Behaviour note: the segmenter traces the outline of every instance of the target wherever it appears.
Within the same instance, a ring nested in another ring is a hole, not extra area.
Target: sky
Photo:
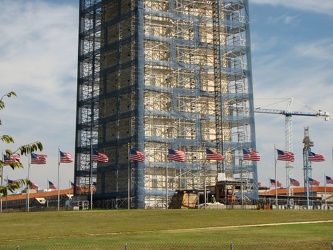
[[[15,91],[18,97],[5,98],[6,109],[1,111],[0,118],[2,122],[1,133],[14,136],[15,144],[7,145],[1,142],[1,149],[10,148],[13,152],[21,145],[41,140],[44,147],[42,154],[48,155],[47,165],[30,165],[29,178],[41,188],[47,188],[47,180],[58,185],[58,169],[60,189],[67,188],[74,177],[74,163],[62,164],[58,167],[58,150],[71,153],[74,157],[75,147],[75,135],[77,67],[78,21],[78,0],[0,0],[2,10],[0,14],[0,76],[1,96],[10,91]],[[294,100],[292,111],[315,112],[322,110],[333,114],[333,35],[332,31],[333,21],[333,2],[329,0],[250,0],[250,20],[252,68],[255,107],[285,110],[290,99]],[[303,184],[303,172],[302,155],[304,132],[304,127],[309,127],[310,138],[314,143],[313,152],[325,155],[326,161],[312,164],[312,177],[324,184],[324,174],[333,176],[332,156],[333,152],[333,118],[328,122],[321,117],[293,116],[293,151],[295,155],[292,176]],[[285,162],[275,162],[275,148],[285,150],[285,116],[278,114],[255,114],[256,138],[256,150],[261,154],[261,160],[258,164],[258,179],[265,186],[269,186],[269,178],[274,178],[275,165],[277,169],[277,179],[285,185],[286,179]],[[9,168],[4,168],[4,177],[11,179],[28,177],[28,157],[22,156],[22,163],[27,167],[14,171]]]

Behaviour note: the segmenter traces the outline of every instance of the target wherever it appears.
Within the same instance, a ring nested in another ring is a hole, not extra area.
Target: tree
[[[11,156],[16,153],[18,153],[21,155],[25,155],[38,150],[42,152],[43,148],[42,143],[38,141],[31,143],[19,147],[16,151],[12,152],[11,150],[7,149],[6,149],[4,153],[5,153],[7,159],[11,159]],[[11,192],[19,188],[23,185],[27,185],[31,186],[32,184],[30,180],[26,179],[21,179],[9,184],[8,183],[4,186],[0,186],[0,195],[7,195],[9,189]],[[2,96],[0,100],[0,110],[6,109],[5,108],[5,103],[3,99],[7,96],[9,98],[13,96],[17,96],[15,92],[12,91]],[[9,165],[13,170],[17,168],[23,168],[23,164],[18,160],[14,160],[16,161],[11,161],[8,163],[5,164],[7,165]],[[14,140],[12,136],[8,135],[1,135],[0,139],[2,140],[0,141],[7,143],[7,144],[14,143]],[[1,157],[0,164],[0,169],[2,169],[5,165],[3,157]],[[2,122],[0,118],[0,127],[2,124]],[[0,173],[0,178],[3,179],[3,177]]]

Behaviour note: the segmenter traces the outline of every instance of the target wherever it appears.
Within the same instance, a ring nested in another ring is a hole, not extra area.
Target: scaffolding
[[[218,173],[225,173],[226,178],[235,180],[246,179],[245,193],[247,198],[258,200],[257,167],[255,162],[242,162],[242,148],[255,148],[255,139],[251,69],[248,0],[122,0],[118,1],[102,0],[80,0],[80,8],[79,65],[77,107],[75,181],[75,185],[89,185],[96,181],[96,191],[94,195],[94,206],[104,208],[167,208],[175,190],[203,190],[205,181],[207,186],[215,185]],[[169,162],[167,156],[168,149],[183,150],[186,154],[186,162]],[[205,161],[205,148],[211,148],[225,156],[225,162]],[[91,156],[92,147],[109,156],[109,163],[93,163]],[[145,162],[129,162],[129,152],[130,147],[145,152]]]

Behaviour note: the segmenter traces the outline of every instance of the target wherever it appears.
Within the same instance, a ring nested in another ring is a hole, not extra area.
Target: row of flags
[[[186,160],[185,152],[180,150],[168,149],[168,159],[172,161],[185,162]],[[134,149],[130,149],[130,161],[144,162],[145,158],[145,153]],[[260,156],[258,152],[246,149],[243,149],[244,160],[260,161]],[[31,153],[31,164],[46,164],[47,156],[42,154]],[[207,148],[206,151],[206,160],[219,160],[223,161],[225,159],[224,156],[214,151]],[[106,155],[95,150],[93,150],[93,161],[101,162],[106,163],[108,162],[108,158]],[[70,153],[66,152],[59,151],[60,155],[60,163],[69,163],[73,162],[73,158]],[[20,155],[11,155],[9,159],[5,154],[4,157],[4,164],[8,166],[11,162],[20,161]]]
[[[47,155],[41,154],[31,153],[31,164],[46,164],[47,162]],[[59,163],[71,163],[73,162],[73,158],[71,154],[67,152],[65,152],[59,151]],[[12,163],[20,161],[20,155],[16,154],[15,155],[11,155],[9,158],[7,155],[3,155],[3,159],[4,165],[8,165]],[[106,155],[94,150],[93,155],[93,161],[102,162],[108,162],[108,158]]]
[[[186,160],[185,152],[180,150],[168,149],[168,159],[172,161],[185,162]],[[260,156],[259,152],[253,150],[247,149],[243,149],[243,160],[250,161],[260,161]],[[282,161],[287,161],[294,162],[294,153],[277,149],[277,160]],[[145,153],[134,149],[130,149],[130,161],[144,162],[145,158]],[[42,154],[31,153],[31,164],[46,164],[47,156]],[[219,160],[223,161],[225,159],[224,156],[210,149],[206,148],[206,160]],[[325,161],[325,157],[323,155],[308,151],[308,161],[313,162],[320,162]],[[109,159],[106,155],[95,150],[93,150],[93,161],[107,163]],[[60,163],[69,163],[73,162],[73,158],[70,153],[66,152],[59,151],[60,155]],[[9,157],[4,154],[4,165],[8,165],[12,162],[20,161],[20,155],[12,155]]]
[[[274,179],[270,179],[270,186],[273,187],[277,186],[278,187],[282,187],[282,183],[279,181]],[[320,182],[312,178],[308,177],[309,186],[310,185],[315,186],[319,186],[320,184]],[[290,185],[293,186],[300,186],[300,182],[297,180],[293,178],[290,178]],[[333,184],[333,178],[329,176],[325,175],[325,183],[328,184]],[[261,186],[261,183],[259,183],[259,186]]]
[[[58,189],[56,185],[52,182],[48,180],[48,189],[58,190],[56,189]],[[7,186],[9,186],[13,184],[18,183],[21,181],[19,180],[15,180],[7,179],[6,182],[7,182]],[[32,189],[38,190],[39,189],[39,185],[35,183],[32,182],[31,186],[31,190]],[[69,182],[71,183],[71,187],[74,187],[75,186],[73,182]],[[96,182],[93,182],[93,186],[96,186]],[[77,188],[82,188],[78,185],[76,185]]]
[[[31,164],[46,164],[46,155],[39,155],[32,153],[31,154]],[[10,164],[12,163],[19,162],[20,160],[20,155],[16,154],[12,155],[11,154],[9,158],[7,155],[3,155],[3,162],[5,166]]]
[[[186,158],[185,157],[185,153],[186,152],[178,150],[170,149],[168,151],[168,159],[181,162],[185,162]],[[247,149],[243,149],[243,160],[254,161],[260,161],[260,156],[259,152],[253,150]],[[277,149],[278,157],[277,155],[277,160],[284,161],[289,161],[294,162],[295,158],[294,157],[294,153]],[[220,154],[219,154],[214,151],[207,148],[206,151],[206,159],[209,160],[224,160],[224,156]],[[320,162],[325,161],[325,159],[323,155],[314,153],[315,152],[308,152],[308,160],[314,162]],[[144,153],[142,152],[131,149],[131,160],[136,161],[144,161]],[[139,159],[137,156],[140,155]]]
[[[52,182],[48,180],[48,189],[52,189],[56,190],[58,189],[56,185]],[[6,180],[7,182],[7,186],[9,186],[13,184],[18,183],[21,181],[19,180],[14,180],[8,179]],[[31,189],[35,189],[37,190],[39,189],[39,185],[35,183],[32,182]],[[71,187],[74,187],[75,186],[73,182],[69,182],[71,183]],[[96,186],[96,182],[93,182],[93,186]],[[81,186],[77,185],[76,185],[77,188]]]
[[[168,160],[172,161],[181,162],[186,162],[186,156],[184,151],[172,149],[168,149]],[[250,161],[260,161],[260,154],[256,151],[248,149],[243,149],[243,160]],[[130,149],[130,161],[143,162],[145,161],[145,153],[134,149]],[[294,155],[292,152],[284,151],[276,149],[278,155],[277,160],[284,161],[294,161]],[[210,149],[206,148],[206,160],[213,160],[222,161],[225,159],[224,156]],[[31,164],[46,164],[47,155],[41,154],[31,153]],[[92,160],[98,162],[107,163],[109,159],[105,154],[101,153],[96,150],[93,150],[93,156]],[[59,150],[59,163],[69,163],[73,162],[73,158],[71,154],[67,152],[63,152]],[[325,161],[324,156],[320,154],[316,154],[312,152],[308,152],[308,161],[318,162]],[[4,160],[4,165],[9,165],[10,163],[20,161],[20,155],[12,155],[9,157],[3,154]],[[282,183],[273,179],[270,179],[270,185],[273,187],[282,187]],[[290,178],[290,186],[300,186],[300,183],[296,179]],[[312,185],[319,186],[320,182],[313,179],[309,178],[309,184]],[[333,184],[332,178],[326,175],[326,184]],[[49,181],[49,189],[57,189],[55,185]],[[38,189],[38,185],[32,182],[32,188]],[[8,185],[14,181],[8,180]],[[261,187],[261,182],[257,184]]]
[[[46,164],[47,160],[47,155],[41,154],[32,153],[30,154],[31,158],[31,164]],[[19,162],[20,160],[20,155],[12,155],[9,157],[5,155],[3,155],[3,159],[4,165],[9,165],[10,163]],[[60,163],[69,163],[73,162],[73,159],[71,154],[69,153],[60,151]]]
[[[172,149],[168,149],[168,154],[167,156],[168,160],[172,161],[181,162],[185,162],[186,160],[186,156],[184,151]],[[143,162],[144,162],[145,158],[145,153],[134,149],[131,149],[130,152],[130,161]],[[225,159],[224,156],[214,151],[207,148],[206,151],[206,159],[209,160],[219,160],[223,161]]]
[[[278,187],[282,187],[282,183],[278,180],[277,181],[274,179],[270,179],[270,186],[273,187],[277,186]],[[308,180],[310,185],[315,186],[319,186],[320,184],[320,182],[309,177]],[[290,178],[290,185],[293,186],[300,186],[300,182],[297,180],[293,178]],[[333,177],[332,177],[325,175],[325,183],[328,184],[333,184]],[[50,181],[48,181],[48,188],[57,190],[56,184],[55,186],[54,183]],[[20,181],[18,180],[13,180],[7,179],[7,184],[8,186],[12,184],[17,183]],[[38,190],[39,189],[39,185],[33,182],[31,188],[34,189]],[[71,186],[74,188],[75,186],[73,182],[71,182]],[[261,181],[260,183],[259,181],[258,186],[262,186]],[[93,185],[96,186],[96,182],[93,182]],[[76,188],[80,188],[77,184],[76,187]]]
[[[277,160],[283,161],[287,161],[294,162],[294,153],[286,151],[284,151],[277,149]],[[325,161],[325,157],[321,154],[317,154],[313,152],[309,151],[308,154],[308,161],[313,162],[320,162]]]
[[[7,179],[7,186],[9,186],[13,184],[18,183],[21,181],[19,180],[15,180]],[[56,185],[55,185],[50,181],[48,181],[48,188],[51,189],[57,189]],[[39,185],[35,183],[32,182],[31,186],[31,190],[32,189],[38,190],[39,189]]]
[[[180,150],[170,149],[168,149],[168,154],[167,156],[168,160],[172,161],[181,162],[185,162],[186,160],[185,152]],[[130,161],[143,162],[144,162],[145,158],[145,153],[134,149],[131,149],[130,152]],[[206,151],[206,159],[209,160],[219,160],[223,161],[224,160],[224,156],[214,151],[207,148]]]
[[[180,150],[168,149],[168,159],[173,161],[184,162],[186,161],[185,152]],[[259,152],[253,150],[247,149],[243,149],[243,160],[252,161],[260,161],[260,156]],[[294,153],[277,149],[277,160],[282,161],[289,161],[294,162],[295,158]],[[224,156],[210,149],[206,148],[206,160],[224,160]],[[131,149],[130,154],[130,160],[135,161],[144,162],[144,153],[133,149]],[[308,152],[308,161],[315,162],[320,162],[325,161],[325,157],[323,155],[312,152]]]
[[[48,180],[48,189],[58,190],[56,189],[58,189],[56,185],[52,182]],[[8,179],[6,180],[7,182],[7,186],[10,186],[12,184],[18,183],[21,181],[19,180],[14,180]],[[39,189],[39,185],[37,184],[32,182],[31,189],[35,189],[37,190]],[[74,188],[75,186],[73,182],[69,182],[71,183],[71,187]],[[96,186],[96,182],[92,182],[93,186]],[[81,186],[77,185],[76,184],[76,188],[81,188]]]
[[[173,161],[182,162],[186,162],[185,152],[180,150],[168,149],[168,159]],[[130,161],[144,162],[145,158],[145,153],[134,149],[130,149]],[[47,155],[41,154],[31,153],[31,164],[46,164]],[[224,160],[224,156],[214,151],[207,148],[206,151],[206,160]],[[106,155],[95,150],[93,150],[93,161],[107,163],[109,159]],[[73,158],[71,154],[67,152],[58,151],[60,155],[59,160],[60,163],[69,163],[73,162]],[[20,155],[12,155],[8,157],[4,154],[4,165],[8,165],[13,162],[20,161]],[[253,151],[249,151],[249,155],[251,155],[251,160],[256,160],[261,159],[257,152]]]
[[[32,153],[30,154],[31,158],[31,164],[46,164],[47,162],[47,155],[41,154]],[[59,150],[59,164],[62,163],[71,163],[73,162],[73,158],[71,154],[67,152],[64,152]],[[9,165],[12,163],[20,161],[20,155],[16,154],[15,154],[8,157],[7,155],[3,155],[3,159],[4,165]],[[99,151],[93,150],[93,161],[102,162],[108,162],[108,157],[104,154],[97,152]],[[11,186],[10,185],[15,183],[19,183],[20,180],[13,180],[7,179],[7,186]],[[48,182],[48,188],[57,190],[56,186],[53,182],[49,181]],[[39,190],[39,185],[35,183],[32,182],[31,187],[33,189]]]

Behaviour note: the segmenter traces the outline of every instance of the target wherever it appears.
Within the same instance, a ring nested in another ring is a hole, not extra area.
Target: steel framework
[[[254,200],[258,199],[257,168],[256,163],[242,162],[242,148],[255,148],[255,138],[252,85],[248,4],[247,0],[100,0],[80,0],[80,22],[76,138],[75,185],[89,185],[96,181],[96,192],[94,196],[94,205],[103,208],[129,207],[134,208],[164,208],[168,206],[169,200],[176,190],[203,190],[204,178],[208,187],[215,184],[218,173],[225,173],[226,178],[239,179],[246,179],[245,195]],[[186,151],[186,163],[168,162],[167,153],[169,148]],[[220,163],[205,161],[205,147],[211,148],[225,156],[225,161]],[[144,163],[130,162],[128,152],[131,147],[145,153],[146,159]],[[92,147],[109,156],[109,162],[96,164],[92,160],[91,155]]]

